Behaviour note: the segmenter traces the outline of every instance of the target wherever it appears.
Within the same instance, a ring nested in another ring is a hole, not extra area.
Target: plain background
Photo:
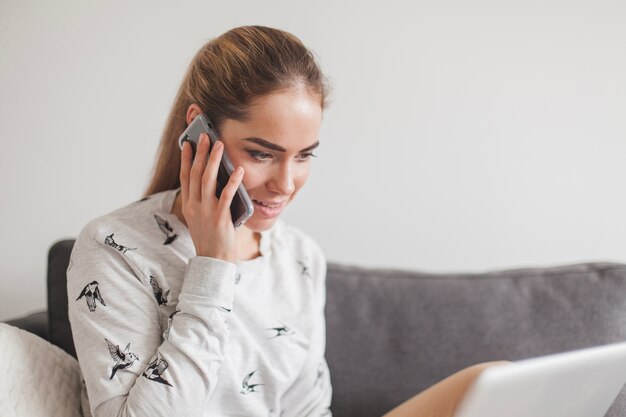
[[[548,266],[578,262],[626,260],[626,163],[626,3],[620,0],[416,1],[173,1],[25,1],[0,1],[0,96],[2,215],[0,321],[44,308],[47,252],[53,241],[76,236],[87,221],[139,199],[146,188],[163,125],[184,72],[195,52],[208,40],[237,25],[260,24],[292,31],[316,54],[333,87],[330,106],[324,117],[318,158],[314,160],[309,183],[284,214],[285,220],[305,230],[322,245],[330,261],[366,266],[442,272],[474,272],[530,266]]]

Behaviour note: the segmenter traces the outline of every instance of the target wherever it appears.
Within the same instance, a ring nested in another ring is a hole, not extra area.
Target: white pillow
[[[80,400],[81,390],[81,375],[77,360],[61,349],[36,335],[5,323],[0,323],[0,402],[2,409],[1,415],[7,417],[11,416],[46,417],[51,416],[82,417]]]

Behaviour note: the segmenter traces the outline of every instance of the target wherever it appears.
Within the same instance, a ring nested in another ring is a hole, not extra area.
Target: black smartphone
[[[182,146],[185,141],[189,142],[192,148],[194,158],[201,133],[206,133],[210,140],[210,146],[209,153],[213,148],[214,143],[219,139],[215,129],[208,117],[204,114],[199,114],[179,137],[179,146],[182,151]],[[253,204],[249,196],[241,182],[233,198],[230,208],[231,215],[235,229],[245,223],[252,215],[254,211]],[[216,195],[219,198],[231,175],[234,170],[234,168],[225,151],[221,159],[218,173]]]

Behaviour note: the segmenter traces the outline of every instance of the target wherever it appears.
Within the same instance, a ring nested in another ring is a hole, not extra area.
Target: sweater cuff
[[[236,270],[236,265],[232,263],[218,259],[200,256],[190,257],[186,273],[181,289],[181,295],[184,293],[196,297],[208,298],[214,301],[223,304],[231,305],[234,298],[234,290]]]

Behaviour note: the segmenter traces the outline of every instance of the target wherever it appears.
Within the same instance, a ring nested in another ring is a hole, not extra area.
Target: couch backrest
[[[514,360],[626,340],[626,265],[611,263],[588,263],[546,268],[530,268],[474,274],[435,274],[406,271],[378,270],[348,266],[330,265],[327,280],[327,355],[333,388],[333,413],[337,416],[379,417],[390,409],[451,374],[473,364],[496,360]],[[626,416],[626,388],[606,416]]]
[[[51,246],[48,253],[47,282],[48,324],[48,331],[49,341],[58,346],[76,358],[76,352],[74,346],[68,315],[67,278],[66,272],[69,264],[69,259],[75,240],[73,239],[59,240]]]
[[[327,278],[327,342],[326,357],[330,368],[333,391],[332,411],[335,417],[379,417],[395,406],[449,375],[472,364],[500,359],[513,360],[626,340],[626,265],[614,263],[590,263],[544,268],[529,268],[473,274],[439,274],[366,268],[329,263]],[[50,247],[48,263],[48,305],[50,341],[76,357],[67,312],[66,272],[74,240],[62,240]],[[611,417],[626,415],[626,389],[606,416]]]

